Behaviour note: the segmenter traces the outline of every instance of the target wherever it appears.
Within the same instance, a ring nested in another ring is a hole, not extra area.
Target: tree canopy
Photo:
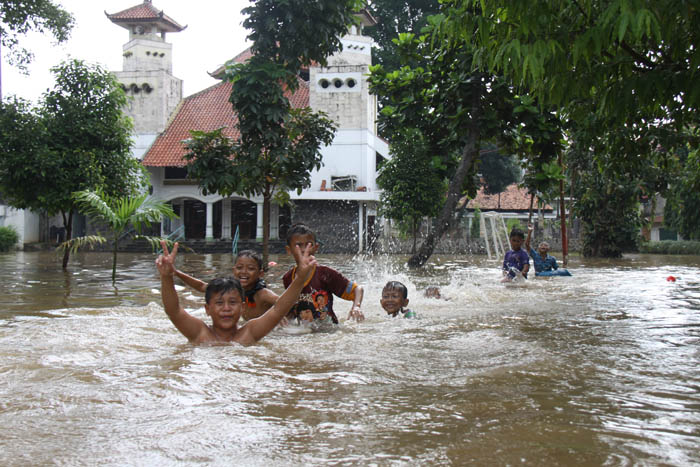
[[[2,55],[2,48],[10,52],[7,56],[8,63],[15,66],[24,71],[33,58],[32,52],[20,45],[22,35],[32,31],[43,33],[49,31],[59,44],[67,39],[74,24],[74,18],[58,4],[50,0],[3,0],[0,4],[0,59]],[[2,97],[2,87],[0,78],[0,100]],[[0,75],[1,73],[1,59],[0,61]]]
[[[624,0],[578,0],[573,2],[556,0],[482,2],[475,0],[446,0],[446,5],[452,8],[443,31],[454,40],[476,45],[474,68],[500,73],[510,78],[512,83],[535,95],[544,103],[563,108],[581,101],[595,100],[597,114],[617,122],[626,122],[629,116],[641,113],[649,117],[671,118],[678,126],[697,119],[697,110],[700,103],[700,90],[695,84],[695,78],[700,70],[700,51],[697,46],[700,35],[700,9],[696,2]]]
[[[6,202],[13,207],[62,215],[67,239],[71,239],[72,219],[77,207],[72,192],[89,189],[100,189],[110,196],[131,196],[145,185],[144,170],[140,163],[130,155],[132,121],[121,112],[128,101],[126,96],[113,75],[99,66],[87,64],[79,60],[70,60],[52,69],[56,77],[55,87],[43,96],[38,107],[33,108],[27,103],[19,100],[3,103],[0,112],[0,152],[4,153],[0,161],[0,189]],[[66,268],[69,254],[66,249],[63,266]]]
[[[385,104],[380,113],[380,118],[392,145],[405,128],[418,128],[424,137],[430,153],[439,157],[446,168],[445,174],[450,179],[446,197],[436,227],[425,240],[418,251],[409,261],[409,266],[422,266],[431,255],[436,241],[445,233],[453,221],[455,208],[460,197],[465,193],[475,196],[477,187],[475,178],[481,146],[487,143],[494,143],[507,148],[509,152],[529,156],[534,148],[542,148],[547,143],[554,148],[561,135],[556,127],[551,129],[545,124],[550,115],[541,111],[523,96],[516,95],[504,80],[496,75],[472,70],[473,50],[468,43],[448,42],[435,33],[444,16],[429,17],[429,25],[426,35],[400,34],[397,43],[397,54],[402,65],[398,70],[389,70],[380,64],[371,68],[370,82],[372,91],[385,97]]]
[[[383,191],[381,196],[382,202],[381,212],[384,216],[398,221],[401,225],[410,229],[413,239],[412,253],[415,253],[418,228],[419,228],[423,217],[433,218],[438,215],[443,204],[446,191],[446,180],[441,167],[435,167],[434,164],[441,164],[440,158],[432,156],[420,132],[415,129],[406,129],[405,134],[396,138],[396,142],[391,145],[392,158],[382,166],[380,175],[377,180],[378,185]]]

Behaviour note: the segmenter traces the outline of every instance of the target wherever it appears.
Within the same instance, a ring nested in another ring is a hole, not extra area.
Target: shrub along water
[[[0,252],[6,252],[10,250],[19,241],[19,236],[15,228],[11,226],[5,227],[0,227]]]
[[[657,241],[643,242],[640,246],[640,252],[644,253],[661,254],[700,255],[700,241],[681,241],[666,240],[662,241]]]

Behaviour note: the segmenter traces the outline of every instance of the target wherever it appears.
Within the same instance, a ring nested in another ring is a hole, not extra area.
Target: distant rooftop
[[[142,23],[157,23],[160,27],[162,31],[169,32],[179,32],[186,28],[167,15],[161,10],[159,10],[153,6],[151,0],[145,0],[142,4],[135,6],[113,14],[108,14],[105,10],[105,14],[112,22],[128,29],[130,25]]]

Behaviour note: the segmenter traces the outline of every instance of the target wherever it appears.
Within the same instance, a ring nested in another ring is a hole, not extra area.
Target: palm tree
[[[143,226],[150,227],[152,222],[160,222],[163,217],[172,219],[178,217],[173,211],[171,206],[164,202],[151,198],[146,194],[135,197],[111,197],[100,191],[83,190],[73,193],[73,197],[81,212],[88,216],[98,219],[106,223],[113,236],[113,258],[112,279],[113,283],[116,278],[116,269],[118,245],[123,233],[130,224],[134,226],[136,234],[131,233],[127,234],[135,239],[145,239],[155,251],[160,247],[161,238],[140,235]],[[105,243],[107,239],[99,234],[95,235],[74,238],[59,245],[59,250],[70,249],[73,254],[82,247]]]

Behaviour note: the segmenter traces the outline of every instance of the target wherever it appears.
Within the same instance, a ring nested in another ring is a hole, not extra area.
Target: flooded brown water
[[[499,263],[478,257],[438,257],[429,268],[417,272],[404,269],[404,257],[359,258],[327,255],[318,258],[365,285],[364,324],[345,323],[333,334],[298,334],[276,331],[256,346],[189,346],[162,312],[153,255],[120,255],[117,283],[112,286],[110,254],[86,253],[75,256],[65,274],[53,253],[0,254],[0,465],[444,465],[700,465],[700,257],[632,255],[617,261],[572,260],[573,277],[533,279],[524,288],[507,288],[499,283]],[[410,304],[421,320],[388,319],[379,305],[381,286],[391,278],[408,284]],[[179,257],[179,268],[205,280],[231,269],[230,255],[189,255]],[[187,310],[205,319],[202,297],[183,288],[181,295]],[[278,292],[289,261],[282,256],[267,279]],[[422,298],[422,292],[428,285],[438,285],[447,300]],[[338,299],[339,316],[347,315],[348,303]]]

